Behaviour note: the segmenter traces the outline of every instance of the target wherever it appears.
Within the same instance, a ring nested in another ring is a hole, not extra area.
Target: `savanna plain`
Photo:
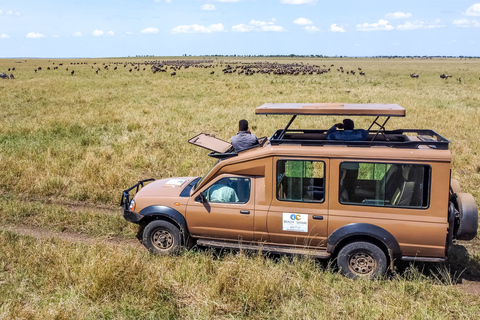
[[[202,131],[228,141],[236,132],[238,119],[247,118],[256,136],[270,136],[277,129],[284,127],[289,116],[255,116],[255,107],[267,102],[314,102],[395,103],[405,107],[407,117],[390,119],[386,128],[430,128],[449,139],[452,156],[452,177],[459,180],[464,191],[480,199],[480,60],[455,58],[415,59],[291,58],[163,57],[157,58],[66,59],[0,59],[0,72],[12,73],[15,79],[0,79],[0,314],[1,319],[478,319],[480,312],[480,239],[457,243],[445,264],[397,264],[395,271],[381,279],[365,281],[347,279],[336,273],[334,261],[324,262],[305,257],[270,256],[245,252],[222,252],[198,248],[172,256],[152,256],[136,240],[137,226],[123,220],[119,204],[122,191],[142,179],[204,175],[215,163],[206,150],[191,145],[186,141]],[[331,71],[321,74],[282,75],[259,73],[250,75],[221,72],[229,66],[234,67],[268,62],[288,65],[319,66]],[[298,117],[294,127],[326,129],[343,119],[339,117]],[[152,72],[150,61],[164,61],[163,72]],[[366,127],[372,119],[354,118],[357,127]],[[441,73],[452,77],[440,78]]]

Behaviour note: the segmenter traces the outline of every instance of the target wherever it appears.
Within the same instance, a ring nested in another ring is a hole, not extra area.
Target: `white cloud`
[[[345,32],[345,29],[344,28],[339,26],[336,24],[332,24],[330,27],[330,31],[333,32]]]
[[[273,19],[269,22],[262,21],[256,20],[251,20],[248,25],[244,24],[242,24],[236,25],[232,27],[232,31],[239,32],[261,31],[268,32],[283,32],[287,31],[286,29],[280,26],[275,25],[275,19]]]
[[[480,27],[480,22],[476,20],[462,19],[458,20],[455,20],[451,23],[454,25],[458,27],[468,28],[471,27]]]
[[[3,14],[10,16],[20,16],[20,14],[17,10],[17,12],[11,10],[4,12],[1,10],[0,11],[0,15],[4,15]]]
[[[398,30],[405,31],[415,30],[422,29],[434,29],[444,27],[441,23],[440,19],[435,21],[436,22],[430,24],[426,22],[417,20],[412,22],[408,21],[401,25],[398,25],[397,28]]]
[[[287,31],[286,29],[280,26],[273,25],[269,25],[267,26],[263,26],[262,25],[261,30],[267,32],[273,31],[271,32],[283,32]]]
[[[201,6],[201,10],[210,11],[214,10],[216,9],[214,5],[210,4],[205,4]]]
[[[75,37],[82,37],[82,33],[77,31],[78,32],[74,32],[73,35]]]
[[[10,36],[4,33],[2,33],[1,35],[0,33],[0,38],[3,39],[11,38],[10,37]]]
[[[165,0],[166,3],[172,3],[172,0]],[[155,2],[160,3],[158,2],[162,2],[162,0],[155,0]]]
[[[286,4],[300,5],[303,4],[311,4],[313,5],[317,3],[317,0],[281,0],[281,3]]]
[[[114,32],[112,31],[108,31],[107,34],[107,36],[114,36]]]
[[[217,23],[219,24],[213,24],[207,27],[195,24],[193,25],[183,25],[176,27],[171,30],[172,33],[206,33],[221,32],[225,32],[224,27],[222,23]]]
[[[253,26],[260,27],[262,26],[273,25],[273,22],[268,22],[256,20],[251,20],[249,24]]]
[[[141,33],[146,34],[155,34],[159,32],[159,29],[157,28],[151,27],[147,27],[149,28],[146,28],[142,30],[141,29]]]
[[[305,30],[308,32],[312,33],[321,31],[320,29],[314,26],[307,26],[306,25]]]
[[[26,35],[27,38],[45,38],[45,35],[41,33],[35,32],[31,32]]]
[[[211,1],[224,2],[239,2],[242,0],[213,0]]]
[[[412,15],[411,13],[395,12],[393,13],[387,13],[385,16],[385,18],[390,19],[403,19],[412,17]]]
[[[480,16],[480,3],[475,3],[477,4],[474,4],[466,10],[465,15],[470,16]]]
[[[97,30],[99,29],[95,30],[94,30],[92,34],[93,34],[93,36],[99,37],[97,36],[101,36],[105,33],[101,30]]]
[[[244,24],[240,24],[232,27],[232,31],[239,32],[249,32],[254,30],[255,29],[254,26]]]
[[[52,35],[52,38],[60,38],[60,35]]]
[[[294,24],[301,25],[312,25],[313,23],[312,21],[306,18],[298,18],[293,21]]]
[[[393,26],[389,25],[387,20],[380,19],[377,23],[373,23],[369,24],[369,23],[358,24],[356,27],[358,31],[387,31],[392,30],[395,28]]]

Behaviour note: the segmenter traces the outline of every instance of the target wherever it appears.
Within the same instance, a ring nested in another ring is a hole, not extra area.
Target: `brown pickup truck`
[[[458,181],[451,179],[449,141],[432,130],[418,129],[386,130],[385,126],[390,117],[405,117],[405,109],[395,104],[294,103],[290,104],[264,104],[256,109],[257,114],[280,114],[293,116],[284,129],[277,130],[271,137],[259,139],[259,144],[240,152],[235,152],[229,143],[204,134],[192,138],[190,142],[213,151],[209,155],[219,160],[206,176],[171,178],[154,181],[144,179],[123,192],[122,203],[125,220],[141,225],[143,232],[143,243],[152,253],[166,254],[194,244],[223,248],[240,248],[287,254],[302,254],[324,259],[335,258],[341,273],[350,277],[374,278],[393,268],[395,260],[437,262],[446,261],[449,246],[457,240],[471,240],[476,236],[478,227],[478,214],[476,201],[471,194],[462,192]],[[343,133],[335,137],[330,135],[331,129],[290,129],[296,116],[333,115],[348,117],[375,116],[371,126],[360,134],[350,139],[348,130],[332,130]],[[135,188],[137,192],[132,200],[130,193]]]

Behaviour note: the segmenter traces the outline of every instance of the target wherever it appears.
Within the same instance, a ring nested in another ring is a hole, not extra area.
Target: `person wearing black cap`
[[[327,140],[335,140],[358,141],[363,141],[367,139],[368,135],[368,131],[363,129],[354,129],[354,122],[350,119],[344,119],[342,123],[338,123],[331,127],[327,132]],[[344,129],[342,130],[336,130],[338,129]]]
[[[235,150],[235,152],[238,152],[246,149],[259,143],[257,137],[249,131],[248,122],[248,121],[243,119],[239,121],[239,130],[236,136],[231,137],[231,143]]]

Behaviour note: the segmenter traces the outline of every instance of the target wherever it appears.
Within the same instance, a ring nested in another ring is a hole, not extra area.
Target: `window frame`
[[[220,202],[206,201],[210,204],[245,204],[249,203],[252,197],[251,198],[252,188],[252,178],[250,177],[230,176],[224,176],[214,181],[201,192],[205,197],[208,190],[222,180],[227,179],[245,179],[249,181],[249,189],[248,198],[245,202],[241,201],[237,202]],[[234,189],[239,199],[238,194],[237,190]]]
[[[281,158],[277,158],[275,166],[275,173],[274,177],[275,183],[275,196],[276,200],[283,202],[305,203],[310,204],[314,203],[319,204],[325,203],[327,197],[326,190],[326,163],[324,160],[314,159],[301,159]],[[317,162],[321,162],[323,165],[323,193],[324,193],[322,201],[315,200],[307,201],[303,200],[283,199],[279,198],[278,191],[279,184],[278,183],[278,178],[279,162],[282,161],[300,161],[304,162],[308,161]]]
[[[431,204],[431,198],[432,176],[432,166],[429,164],[416,163],[400,162],[387,162],[365,161],[350,161],[341,161],[339,164],[339,171],[337,187],[338,187],[337,194],[337,199],[339,204],[346,206],[360,206],[364,207],[387,208],[399,209],[420,210],[426,210],[430,208]],[[428,179],[427,198],[427,202],[426,206],[416,206],[418,207],[410,206],[380,205],[371,204],[365,203],[365,204],[357,202],[343,202],[341,199],[340,188],[341,178],[342,174],[341,167],[343,163],[354,163],[358,164],[362,163],[373,164],[382,164],[389,165],[387,164],[396,165],[417,165],[422,166],[428,169]]]

